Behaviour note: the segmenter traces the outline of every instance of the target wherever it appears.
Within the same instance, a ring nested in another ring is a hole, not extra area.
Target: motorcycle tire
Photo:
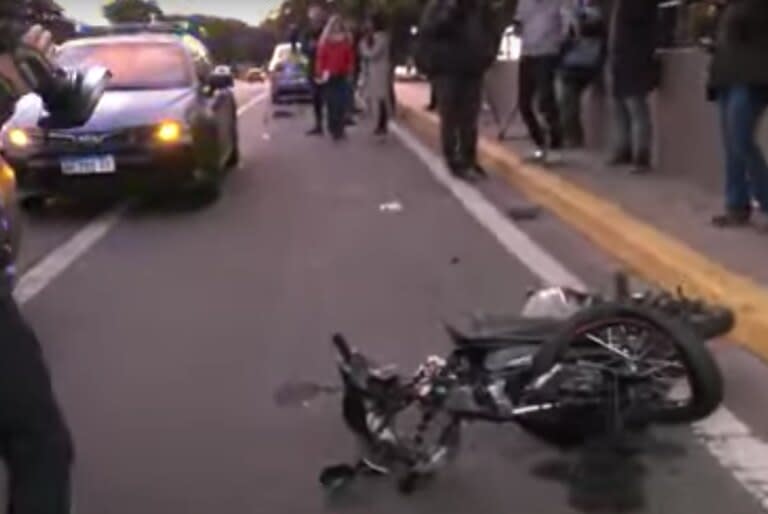
[[[633,323],[647,326],[664,335],[674,344],[677,351],[677,357],[685,367],[692,398],[684,405],[655,408],[648,406],[633,414],[628,421],[634,424],[681,424],[690,423],[707,417],[717,409],[723,401],[724,391],[722,374],[704,342],[693,329],[681,321],[674,320],[655,310],[648,307],[621,303],[607,303],[589,307],[575,315],[565,323],[558,335],[543,344],[540,349],[534,356],[531,370],[534,377],[541,376],[553,368],[565,355],[571,345],[578,340],[580,334],[593,331],[601,326],[606,327],[623,323]]]

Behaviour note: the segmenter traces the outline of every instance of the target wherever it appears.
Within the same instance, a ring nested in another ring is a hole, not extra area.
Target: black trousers
[[[315,82],[312,87],[312,99],[315,121],[315,128],[322,129],[324,124],[323,112],[325,100],[323,89],[323,85]]]
[[[9,514],[70,514],[70,469],[73,453],[70,435],[54,398],[49,372],[43,360],[42,350],[36,337],[23,319],[17,307],[11,298],[5,296],[0,299],[0,450],[8,468],[9,480]]]
[[[388,128],[389,116],[389,103],[384,99],[379,99],[377,103],[378,103],[378,113],[377,124],[376,128],[377,132],[386,132]]]
[[[440,115],[442,148],[444,156],[449,167],[455,172],[462,172],[475,165],[477,156],[478,118],[482,100],[483,76],[445,75],[433,78],[433,86],[436,90],[438,110]]]
[[[528,129],[530,137],[539,148],[562,149],[563,141],[559,109],[555,92],[555,84],[558,61],[557,56],[525,56],[520,60],[519,75],[519,107],[521,115]],[[541,113],[546,123],[546,132],[542,127],[537,116],[536,106]]]

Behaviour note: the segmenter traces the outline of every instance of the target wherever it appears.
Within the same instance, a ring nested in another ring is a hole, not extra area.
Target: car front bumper
[[[197,161],[192,146],[186,143],[173,146],[124,149],[115,152],[108,149],[97,149],[91,152],[54,153],[43,150],[30,152],[26,155],[5,153],[5,157],[15,170],[20,194],[25,195],[41,194],[46,195],[88,196],[93,195],[116,195],[161,190],[176,189],[194,180]],[[115,164],[115,172],[71,175],[64,174],[61,165],[62,158],[103,156],[112,154]]]

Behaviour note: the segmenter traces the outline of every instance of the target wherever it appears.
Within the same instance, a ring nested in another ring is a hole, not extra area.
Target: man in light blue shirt
[[[555,92],[555,83],[560,54],[571,22],[572,0],[519,0],[515,20],[519,28],[522,44],[518,83],[518,100],[520,112],[527,127],[531,138],[537,147],[532,157],[538,161],[553,163],[560,159],[558,152],[563,147],[563,137],[559,109]],[[545,120],[545,129],[538,118],[534,102]]]

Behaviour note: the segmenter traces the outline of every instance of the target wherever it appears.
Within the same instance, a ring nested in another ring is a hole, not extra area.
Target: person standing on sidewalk
[[[372,16],[366,28],[366,33],[361,40],[359,53],[365,65],[366,74],[365,81],[366,96],[377,115],[376,135],[385,135],[388,131],[388,124],[391,110],[390,105],[391,79],[390,39],[382,16],[377,13]]]
[[[483,76],[495,60],[498,53],[502,32],[497,22],[498,17],[487,0],[430,0],[422,15],[416,54],[418,67],[429,75],[437,94],[437,103],[441,125],[441,136],[443,153],[450,171],[455,177],[470,181],[474,181],[487,175],[477,160],[478,119],[482,101]]]
[[[515,17],[515,22],[519,29],[522,44],[518,78],[518,104],[520,112],[536,148],[531,158],[537,161],[554,163],[560,160],[559,152],[563,145],[563,138],[560,113],[555,90],[556,75],[568,29],[571,9],[569,0],[519,0]],[[546,121],[546,131],[542,126],[537,116],[535,103]]]
[[[577,0],[573,19],[565,45],[560,66],[560,78],[562,87],[561,108],[562,124],[566,143],[575,148],[584,147],[584,133],[581,115],[581,105],[583,93],[600,75],[604,63],[605,51],[606,28],[601,9],[595,0]]]
[[[611,166],[632,165],[632,173],[645,173],[651,169],[652,123],[648,96],[659,84],[660,64],[656,56],[656,48],[658,36],[658,20],[659,0],[614,0],[609,27],[608,50],[610,90],[613,98],[614,130],[614,140],[609,162]]]
[[[328,113],[328,127],[334,140],[338,141],[345,138],[346,134],[345,128],[347,115],[349,110],[349,82],[354,70],[355,53],[351,36],[345,29],[342,19],[338,16],[333,16],[328,22],[319,41],[315,71],[318,83],[322,84]]]
[[[768,164],[756,138],[756,132],[760,121],[768,106],[768,0],[730,0],[725,6],[721,16],[710,72],[709,87],[712,99],[716,99],[719,105],[725,156],[725,212],[712,218],[714,225],[722,227],[741,226],[749,223],[752,212],[752,199],[756,200],[763,213],[768,213]]]
[[[302,41],[302,49],[308,61],[308,67],[312,89],[312,100],[314,116],[314,126],[306,133],[309,135],[323,135],[323,117],[324,101],[323,86],[314,79],[316,79],[314,71],[316,67],[317,47],[324,28],[327,22],[327,14],[324,8],[319,5],[311,5],[308,11],[309,28]]]

